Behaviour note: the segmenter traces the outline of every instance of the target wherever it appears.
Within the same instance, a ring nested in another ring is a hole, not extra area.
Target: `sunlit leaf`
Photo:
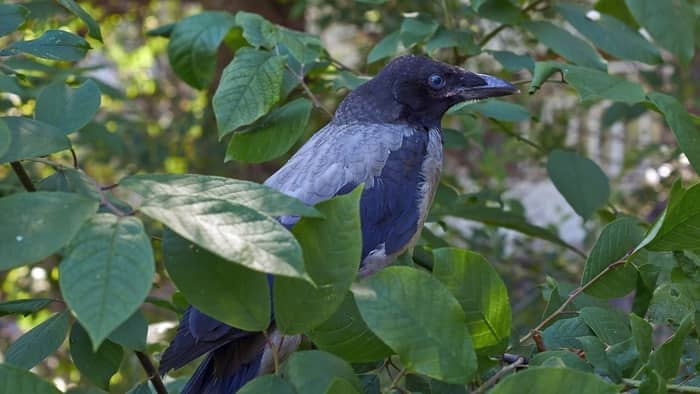
[[[102,42],[102,37],[100,28],[98,23],[81,7],[73,0],[57,0],[58,4],[64,7],[69,11],[80,18],[84,22],[88,28],[88,35]]]
[[[25,41],[17,41],[10,44],[0,51],[0,56],[9,56],[24,53],[51,60],[77,61],[83,58],[91,47],[83,38],[72,33],[61,30],[48,30],[37,39]]]
[[[0,316],[11,314],[16,314],[27,315],[38,311],[57,300],[46,298],[33,298],[29,299],[22,299],[0,302]]]
[[[602,379],[594,374],[566,368],[549,368],[541,367],[539,368],[530,368],[511,375],[507,377],[493,388],[489,393],[498,394],[556,394],[560,393],[562,388],[566,387],[566,392],[570,394],[587,394],[591,393],[606,394],[619,393],[616,386],[606,382]]]
[[[274,47],[277,43],[278,35],[276,27],[270,22],[258,14],[242,11],[238,11],[235,17],[235,23],[243,29],[243,36],[252,46],[270,48]]]

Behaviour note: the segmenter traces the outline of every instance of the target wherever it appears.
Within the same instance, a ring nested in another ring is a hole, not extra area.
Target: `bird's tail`
[[[215,361],[216,351],[209,353],[197,369],[181,392],[181,394],[234,394],[243,386],[257,375],[261,363],[262,353],[249,362],[241,365],[239,369],[232,375],[228,376],[219,376],[216,371]]]

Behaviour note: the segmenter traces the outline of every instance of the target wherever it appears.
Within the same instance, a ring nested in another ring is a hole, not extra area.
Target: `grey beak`
[[[492,76],[484,74],[475,74],[485,82],[484,85],[475,86],[464,89],[461,91],[461,95],[464,100],[484,99],[486,98],[504,96],[519,93],[519,89],[507,82]]]

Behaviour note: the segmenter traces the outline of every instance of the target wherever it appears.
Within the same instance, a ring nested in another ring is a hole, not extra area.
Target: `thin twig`
[[[19,161],[14,161],[10,163],[13,170],[19,179],[24,188],[29,192],[35,192],[36,189],[31,179],[25,169]]]
[[[307,95],[312,100],[313,104],[316,108],[320,109],[324,112],[331,118],[333,118],[333,114],[321,104],[317,97],[315,96],[303,79],[304,78],[300,78],[300,83],[303,89]]]
[[[631,253],[627,253],[623,258],[611,264],[585,284],[572,291],[560,307],[548,316],[518,342],[521,344],[532,338],[535,334],[540,332],[563,312],[574,300],[578,296],[612,271],[618,267],[625,264]]]
[[[700,387],[692,386],[681,385],[671,384],[667,384],[666,387],[668,392],[685,393],[700,393]],[[643,382],[641,380],[637,380],[624,378],[622,380],[625,385],[629,386],[639,388]]]
[[[512,130],[508,127],[502,122],[495,119],[491,120],[500,127],[501,131],[510,136],[513,137],[519,141],[524,143],[532,147],[542,153],[546,153],[547,152],[545,148],[533,141]]]
[[[389,390],[395,390],[406,391],[398,386],[400,379],[404,377],[407,373],[407,369],[406,368],[402,368],[397,375],[393,380],[392,382]]]
[[[157,394],[169,394],[160,376],[148,355],[144,353],[139,351],[134,351],[137,357],[147,375],[154,387]]]
[[[504,367],[497,372],[483,384],[476,389],[472,394],[484,393],[488,389],[493,386],[503,377],[507,374],[521,366],[525,364],[525,357],[521,357],[511,364]]]
[[[79,167],[79,162],[75,151],[71,146],[70,151],[72,156],[73,162],[73,167],[76,169],[80,168]]]

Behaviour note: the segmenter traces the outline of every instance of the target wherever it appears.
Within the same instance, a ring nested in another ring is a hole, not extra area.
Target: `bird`
[[[312,206],[318,203],[350,192],[360,185],[364,185],[360,198],[360,216],[362,239],[362,253],[358,277],[363,278],[381,270],[417,241],[438,185],[443,159],[443,134],[440,121],[448,109],[458,103],[514,94],[519,90],[511,84],[492,76],[473,72],[423,56],[405,55],[393,59],[372,78],[349,93],[339,105],[332,119],[309,139],[281,168],[266,180],[264,184]],[[159,371],[163,375],[172,369],[177,369],[202,355],[207,354],[181,393],[229,394],[234,392],[257,376],[272,371],[270,343],[282,343],[278,353],[282,358],[298,346],[301,336],[282,337],[271,322],[271,339],[266,339],[261,332],[249,332],[227,325],[190,306],[184,312],[174,338],[161,357]],[[293,216],[277,218],[286,228],[291,228],[300,218]]]

